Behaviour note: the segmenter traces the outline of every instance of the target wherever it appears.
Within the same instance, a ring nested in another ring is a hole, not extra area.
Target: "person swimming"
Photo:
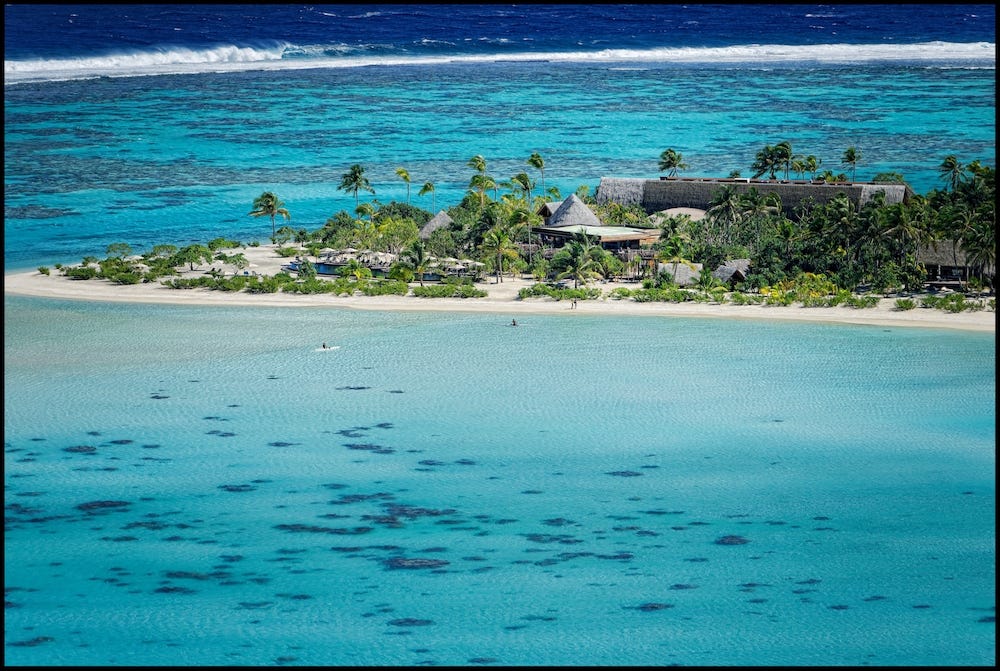
[[[511,326],[517,326],[517,324],[516,319],[512,319]]]

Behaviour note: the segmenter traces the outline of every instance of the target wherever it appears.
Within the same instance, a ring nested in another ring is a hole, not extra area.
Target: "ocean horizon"
[[[619,315],[525,314],[479,313],[131,304],[4,296],[5,663],[16,666],[395,665],[989,666],[995,664],[995,333],[930,328]],[[785,140],[838,173],[844,148],[860,147],[857,181],[898,171],[919,194],[943,185],[938,167],[946,155],[995,166],[995,6],[989,5],[24,5],[5,5],[5,273],[78,262],[122,241],[140,253],[161,242],[181,246],[221,237],[267,241],[271,223],[247,215],[262,190],[279,194],[295,228],[315,229],[356,200],[336,187],[351,164],[363,164],[376,191],[362,199],[406,202],[436,212],[462,200],[476,153],[501,177],[526,170],[533,151],[545,157],[545,182],[566,196],[605,177],[658,177],[657,156],[669,146],[683,152],[690,176],[746,175],[759,148]],[[412,194],[394,172],[400,166],[413,177]]]

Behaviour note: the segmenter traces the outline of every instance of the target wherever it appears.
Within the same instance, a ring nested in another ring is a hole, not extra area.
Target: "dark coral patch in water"
[[[87,445],[78,445],[65,448],[63,448],[63,451],[71,453],[92,454],[97,453],[97,448],[93,446]]]
[[[117,439],[109,441],[110,444],[117,445],[125,445],[132,444],[134,441],[130,439]]]
[[[623,608],[647,612],[652,612],[674,608],[674,604],[655,602],[649,602],[634,606],[627,606]]]
[[[35,647],[42,644],[54,641],[54,638],[47,636],[39,636],[32,639],[21,641],[12,642],[7,644],[10,647]]]
[[[386,499],[390,500],[394,498],[393,494],[385,493],[377,493],[373,494],[347,494],[341,495],[338,499],[329,501],[329,505],[340,505],[351,504],[376,499]]]
[[[286,447],[290,446],[299,445],[299,443],[280,441],[269,442],[268,445],[274,447]]]
[[[224,491],[231,492],[248,492],[256,490],[256,488],[248,484],[242,484],[240,485],[220,485],[218,488]]]
[[[699,586],[691,584],[674,584],[669,587],[670,590],[686,590],[695,589]]]
[[[356,527],[352,529],[342,528],[333,528],[314,525],[298,524],[281,524],[274,527],[274,528],[295,533],[316,533],[340,535],[354,535],[368,533],[374,529],[371,527]]]
[[[714,540],[715,544],[728,546],[737,545],[742,545],[750,542],[749,540],[741,536],[735,535],[727,535]]]
[[[364,390],[372,388],[368,386],[343,386],[335,388],[338,390]]]
[[[850,609],[848,605],[839,604],[837,605],[832,605],[828,607],[829,609],[836,610],[845,610]]]
[[[108,500],[98,500],[79,504],[75,507],[82,511],[91,512],[121,510],[132,504],[126,501]]]
[[[439,568],[447,565],[451,562],[441,559],[419,558],[395,557],[384,559],[383,564],[390,569],[416,569]]]
[[[395,619],[388,622],[389,625],[401,627],[428,626],[435,624],[434,621],[430,620],[414,618],[398,618],[400,619]]]
[[[196,590],[181,586],[161,586],[153,591],[157,593],[176,594],[192,594],[196,593]]]
[[[377,454],[391,454],[396,451],[392,448],[371,443],[365,443],[357,444],[354,443],[350,444],[344,444],[345,447],[352,450],[371,451]]]
[[[635,477],[643,475],[639,472],[626,470],[624,471],[614,471],[606,473],[606,474],[614,476],[623,477]]]
[[[558,527],[570,525],[577,525],[577,523],[571,520],[564,518],[552,518],[544,520],[543,523],[548,526],[553,526]]]
[[[551,543],[568,544],[573,544],[582,543],[583,541],[566,534],[544,534],[535,533],[531,534],[520,534],[528,540],[532,542],[547,544]]]

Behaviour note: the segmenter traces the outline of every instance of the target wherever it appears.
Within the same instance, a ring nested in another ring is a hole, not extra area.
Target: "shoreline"
[[[636,302],[627,300],[605,298],[579,301],[575,309],[570,302],[543,297],[521,300],[517,298],[519,289],[535,284],[535,280],[505,277],[498,285],[493,277],[475,285],[489,293],[485,298],[421,298],[413,296],[349,296],[284,294],[254,294],[222,292],[205,289],[169,289],[157,283],[130,285],[114,285],[105,280],[71,280],[52,268],[52,275],[44,275],[36,270],[4,273],[4,295],[96,302],[166,304],[209,307],[214,306],[340,308],[382,311],[420,311],[493,313],[515,317],[532,314],[675,317],[766,320],[949,329],[996,333],[996,313],[991,311],[952,313],[921,307],[906,311],[894,310],[894,298],[885,298],[874,308],[741,305],[687,302],[683,303]],[[273,244],[243,250],[251,264],[251,270],[266,275],[274,275],[287,260],[273,253]],[[635,283],[597,281],[587,285],[599,287],[605,294],[617,287],[637,288]],[[180,277],[202,276],[208,268],[202,267],[194,270],[184,269]]]

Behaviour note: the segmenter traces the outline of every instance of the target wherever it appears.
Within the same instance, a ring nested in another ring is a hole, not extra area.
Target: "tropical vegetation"
[[[617,256],[581,233],[559,249],[541,249],[531,231],[542,223],[538,209],[559,190],[537,186],[529,172],[518,171],[506,178],[490,174],[486,157],[478,153],[464,164],[471,171],[463,200],[445,210],[452,222],[421,238],[420,231],[434,213],[409,203],[410,172],[398,167],[394,173],[407,184],[407,202],[360,202],[360,192],[375,193],[363,166],[355,164],[343,175],[339,188],[356,197],[355,210],[334,212],[318,229],[275,227],[275,217],[291,218],[285,203],[269,190],[254,200],[250,216],[271,218],[273,239],[281,256],[319,255],[320,250],[354,248],[391,254],[398,257],[386,277],[375,278],[360,261],[344,267],[345,275],[331,282],[314,276],[316,268],[302,263],[296,276],[265,278],[225,277],[214,265],[248,266],[238,241],[222,239],[181,247],[158,245],[137,257],[126,242],[109,245],[103,262],[88,256],[80,266],[59,269],[73,279],[103,278],[120,284],[159,281],[176,288],[207,286],[223,290],[268,291],[354,291],[397,290],[415,280],[414,295],[431,296],[443,290],[423,284],[445,258],[475,261],[496,284],[513,274],[532,275],[541,286],[521,296],[567,297],[597,279],[636,279],[642,287],[615,290],[609,297],[637,300],[687,300],[742,303],[864,306],[871,298],[857,298],[858,292],[883,295],[919,292],[928,278],[919,250],[936,246],[953,255],[956,264],[962,254],[972,272],[964,280],[963,300],[899,302],[896,309],[923,307],[974,309],[991,305],[971,298],[972,294],[992,291],[996,264],[995,225],[995,169],[978,161],[964,162],[949,154],[938,166],[942,186],[898,203],[887,203],[879,193],[859,209],[844,193],[822,204],[806,200],[792,213],[785,211],[777,194],[719,184],[703,219],[645,213],[640,207],[596,202],[583,186],[576,192],[607,226],[659,228],[661,238],[642,255]],[[822,162],[812,154],[795,154],[791,141],[780,141],[758,151],[751,166],[754,176],[815,175]],[[729,259],[748,259],[750,271],[740,283],[724,286],[710,271]],[[659,168],[673,173],[687,167],[680,153],[670,148],[661,154]],[[692,268],[703,266],[692,287],[682,288],[674,281],[683,266]],[[853,174],[862,155],[856,147],[847,148],[840,160]],[[205,266],[208,277],[178,279],[178,269]],[[525,162],[544,180],[545,161],[536,151]],[[874,180],[906,184],[901,175],[886,172]],[[434,194],[434,184],[426,181],[417,195]],[[449,295],[472,295],[464,284]],[[574,298],[586,300],[597,296],[587,290]],[[828,174],[821,179],[839,181],[847,176]]]

